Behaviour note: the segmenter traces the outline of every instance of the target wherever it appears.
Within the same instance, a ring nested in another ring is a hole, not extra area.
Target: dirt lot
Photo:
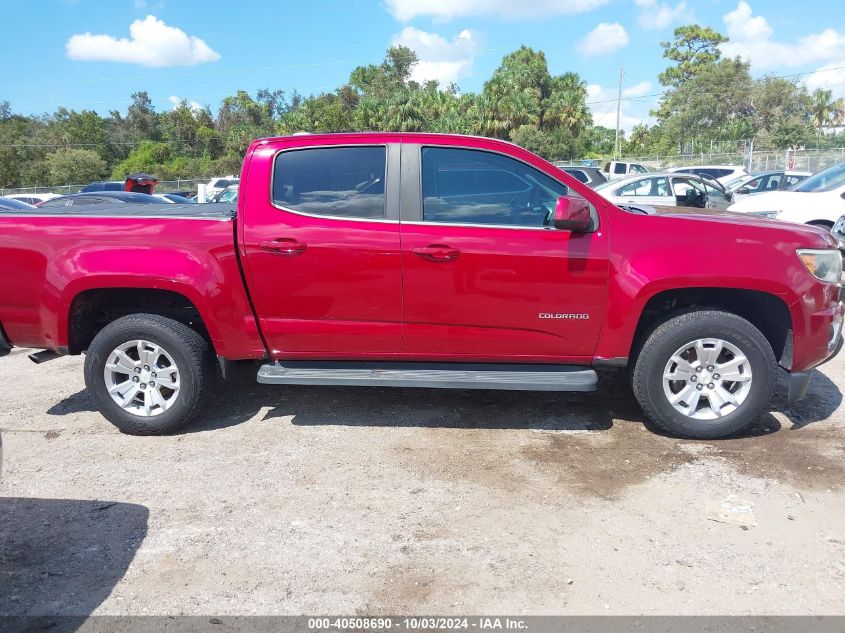
[[[622,378],[609,378],[599,394],[565,394],[257,386],[248,372],[221,387],[203,422],[174,437],[142,438],[121,435],[95,412],[82,386],[81,358],[65,358],[36,367],[20,349],[0,363],[0,425],[5,446],[0,493],[0,614],[215,614],[385,613],[446,614],[845,614],[845,423],[840,386],[845,384],[845,354],[818,373],[807,400],[785,412],[782,398],[747,437],[715,443],[666,438],[644,427],[641,414]]]

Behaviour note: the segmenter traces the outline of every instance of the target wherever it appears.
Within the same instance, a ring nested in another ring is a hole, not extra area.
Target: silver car
[[[615,204],[647,205],[661,207],[693,207],[725,210],[732,204],[733,198],[716,179],[698,175],[675,173],[653,173],[645,175],[632,176],[600,185],[595,190],[607,199]]]

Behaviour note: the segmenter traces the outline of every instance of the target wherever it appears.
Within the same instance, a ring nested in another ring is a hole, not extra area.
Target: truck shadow
[[[665,434],[647,422],[631,391],[625,372],[607,373],[601,377],[600,390],[594,393],[566,393],[510,391],[414,389],[398,389],[363,387],[275,387],[255,384],[253,369],[239,368],[233,377],[225,383],[212,407],[214,411],[202,421],[185,429],[186,433],[206,431],[238,424],[253,417],[266,407],[262,420],[289,418],[294,425],[390,426],[432,428],[466,428],[605,431],[613,428],[614,420],[645,424],[653,432]],[[827,419],[840,407],[843,398],[840,390],[824,373],[816,372],[806,399],[790,407],[786,407],[786,376],[782,374],[770,411],[737,437],[752,437],[773,433],[781,429],[781,423],[773,412],[782,413],[794,430]]]
[[[124,575],[147,532],[148,508],[139,505],[107,501],[0,497],[0,630],[49,630],[62,633],[76,630],[91,613],[106,599]]]
[[[235,366],[232,376],[221,384],[202,419],[179,432],[187,434],[215,430],[244,423],[268,408],[261,419],[268,420],[290,417],[292,424],[305,426],[316,425],[375,426],[563,430],[602,431],[612,429],[615,419],[644,424],[655,433],[664,434],[646,421],[631,391],[625,371],[602,375],[599,392],[592,393],[571,393],[469,390],[407,389],[356,387],[269,386],[256,384],[254,365]],[[795,430],[829,418],[841,405],[843,397],[839,388],[823,373],[817,370],[805,399],[790,407],[786,406],[786,375],[781,371],[777,393],[767,414],[737,437],[751,437],[780,431],[781,424],[772,412],[782,413]],[[47,412],[52,415],[64,415],[95,410],[92,401],[84,390],[53,405]]]

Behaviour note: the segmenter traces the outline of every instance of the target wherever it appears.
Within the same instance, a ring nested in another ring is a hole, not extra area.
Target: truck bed
[[[261,358],[265,352],[243,281],[236,247],[235,207],[230,204],[111,204],[77,207],[51,207],[0,213],[0,326],[11,345],[74,353],[80,351],[74,343],[73,320],[87,303],[115,291],[124,293],[137,310],[142,310],[152,291],[182,297],[196,308],[219,354],[231,359]],[[94,317],[101,316],[98,310],[92,308]]]

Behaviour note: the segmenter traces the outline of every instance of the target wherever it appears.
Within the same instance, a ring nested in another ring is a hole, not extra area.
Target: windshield
[[[792,187],[790,190],[800,192],[821,192],[830,191],[845,185],[845,162],[832,166],[812,176]]]
[[[724,186],[726,190],[733,190],[741,187],[746,183],[760,177],[758,176],[752,176],[744,175],[732,179],[727,182]]]

